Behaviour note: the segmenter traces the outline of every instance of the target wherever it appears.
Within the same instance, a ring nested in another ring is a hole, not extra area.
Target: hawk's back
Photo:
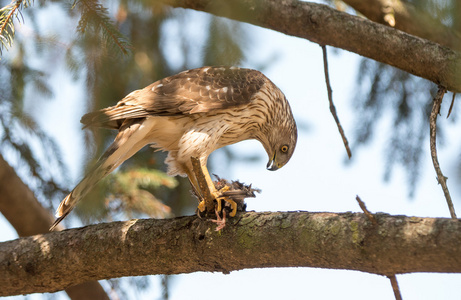
[[[125,119],[144,118],[148,116],[177,116],[211,112],[246,105],[252,101],[254,95],[267,83],[271,83],[269,79],[257,70],[232,67],[203,67],[182,72],[155,82],[143,89],[132,92],[114,106],[84,115],[81,120],[85,127],[94,126],[118,129]]]

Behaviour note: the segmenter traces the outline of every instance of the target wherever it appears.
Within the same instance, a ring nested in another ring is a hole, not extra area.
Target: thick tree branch
[[[401,69],[414,75],[422,77],[441,85],[446,86],[450,91],[461,92],[461,54],[453,50],[430,41],[419,38],[398,30],[358,17],[341,12],[324,5],[293,0],[280,1],[275,0],[159,0],[169,6],[188,8],[207,12],[220,16],[260,26],[294,36],[303,38],[322,45],[328,45],[347,50],[375,60]]]
[[[408,33],[440,44],[459,51],[461,46],[461,37],[460,33],[444,25],[438,20],[434,19],[431,15],[426,12],[417,9],[415,6],[408,2],[400,0],[342,0],[346,3],[372,21],[391,26],[395,28]],[[393,19],[393,23],[389,21]]]
[[[227,272],[248,268],[275,267],[313,267],[356,270],[385,275],[414,272],[461,272],[461,222],[449,219],[422,218],[376,214],[377,226],[373,225],[363,213],[327,213],[285,212],[263,213],[247,212],[230,219],[222,232],[215,232],[213,222],[193,216],[166,220],[150,219],[108,223],[23,238],[16,240],[0,243],[0,296],[38,292],[53,292],[89,280],[152,274],[175,274],[201,271],[210,272]]]
[[[47,233],[49,227],[53,222],[54,218],[50,214],[38,201],[31,190],[23,182],[17,175],[13,168],[5,161],[0,154],[0,211],[15,229],[20,237],[28,236],[43,233]],[[67,289],[66,292],[70,298],[74,300],[85,299],[109,299],[104,290],[98,282],[94,281],[85,282]]]
[[[5,161],[0,154],[0,211],[15,229],[19,236],[28,236],[47,232],[50,224],[53,222],[53,218],[50,214],[39,202],[35,197],[33,192],[23,182],[17,175],[13,168]]]

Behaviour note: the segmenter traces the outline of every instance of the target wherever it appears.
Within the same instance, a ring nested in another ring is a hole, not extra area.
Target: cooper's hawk
[[[56,212],[57,218],[50,231],[69,213],[76,204],[95,184],[146,145],[169,152],[165,162],[168,166],[168,175],[187,175],[196,192],[200,192],[198,181],[192,169],[191,157],[198,158],[211,195],[217,199],[220,195],[212,181],[206,167],[208,156],[216,149],[248,139],[255,139],[261,142],[269,157],[267,170],[277,170],[286,164],[292,156],[297,140],[297,128],[289,104],[280,89],[259,71],[233,67],[203,67],[182,72],[158,81],[142,89],[132,92],[114,106],[84,115],[81,120],[85,128],[91,126],[110,128],[119,131],[114,141],[92,169],[61,203]],[[234,210],[230,215],[236,215]]]

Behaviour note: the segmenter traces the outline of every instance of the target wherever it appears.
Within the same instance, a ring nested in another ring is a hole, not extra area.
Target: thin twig
[[[198,191],[204,199],[205,203],[206,211],[209,212],[213,212],[214,208],[213,197],[212,197],[206,181],[205,177],[201,168],[200,160],[199,159],[195,157],[191,157],[192,167],[193,167],[193,171],[200,187],[201,191]]]
[[[456,95],[456,93],[453,93],[452,102],[451,102],[447,116],[447,120],[448,119],[451,113],[453,108]]]
[[[395,275],[390,275],[392,276],[387,276],[390,280],[395,297],[396,300],[402,300],[402,298],[399,287],[397,279]]]
[[[430,116],[430,142],[431,156],[435,170],[437,175],[437,179],[442,188],[447,202],[451,217],[454,219],[457,219],[452,200],[447,186],[446,179],[442,172],[438,161],[436,145],[436,128],[437,116],[440,112],[440,109],[443,97],[446,92],[446,88],[439,86],[437,94],[433,101],[433,105],[432,110]]]
[[[357,194],[356,199],[360,207],[364,213],[373,224],[374,226],[378,225],[376,218],[373,215],[366,207],[365,203],[361,200],[359,196]]]
[[[325,79],[327,87],[328,96],[330,107],[330,111],[336,123],[341,136],[349,158],[351,158],[352,154],[346,137],[336,112],[336,109],[333,102],[332,91],[331,85],[330,84],[328,66],[327,55],[326,46],[322,45],[323,56],[324,66]]]

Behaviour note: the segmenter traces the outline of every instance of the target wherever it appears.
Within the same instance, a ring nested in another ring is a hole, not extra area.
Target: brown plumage
[[[206,168],[208,156],[215,150],[224,146],[248,139],[255,139],[261,142],[269,156],[268,170],[275,170],[286,164],[291,157],[296,145],[297,135],[296,125],[289,105],[283,93],[263,74],[255,70],[231,67],[204,67],[185,71],[158,81],[142,89],[132,92],[114,106],[84,115],[81,120],[85,128],[91,126],[115,129],[119,131],[114,141],[87,175],[61,203],[55,213],[58,218],[50,229],[51,230],[70,212],[75,205],[97,182],[146,145],[169,152],[165,161],[168,166],[168,175],[188,176],[193,188],[200,193],[197,181],[192,170],[191,157],[199,158],[212,195],[218,195]]]

